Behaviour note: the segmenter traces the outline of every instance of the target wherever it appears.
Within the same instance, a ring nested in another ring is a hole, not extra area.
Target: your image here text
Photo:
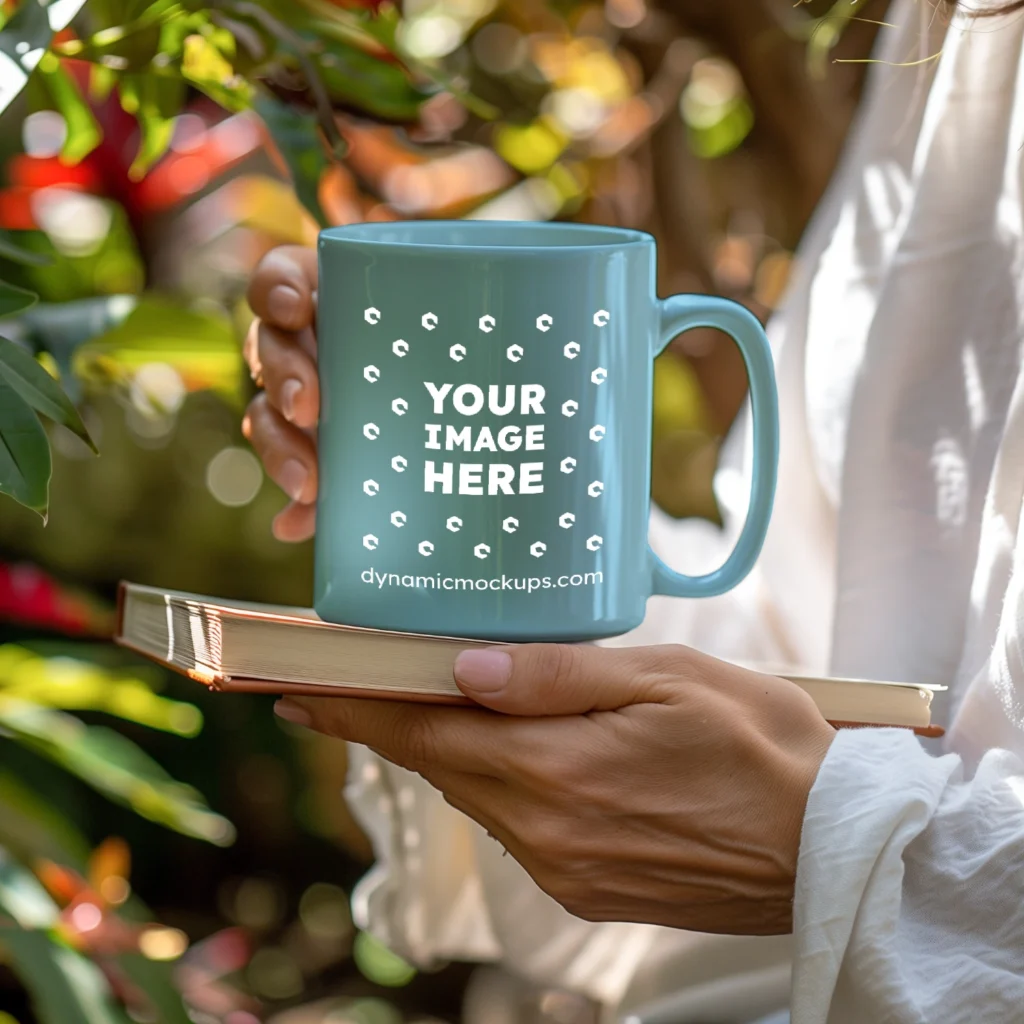
[[[424,492],[466,495],[534,495],[543,493],[544,462],[501,463],[459,462],[428,459],[424,462]],[[544,416],[545,388],[540,384],[515,385],[490,385],[485,388],[477,385],[423,382],[431,398],[434,416],[447,416],[453,413],[467,417],[476,416],[485,410],[494,416]],[[486,425],[425,423],[425,449],[472,452],[543,451],[545,446],[544,424],[535,422],[527,424],[510,424],[494,429]]]

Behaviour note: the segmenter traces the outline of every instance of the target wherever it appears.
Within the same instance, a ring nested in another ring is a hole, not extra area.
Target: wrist
[[[763,774],[764,784],[760,802],[764,825],[763,833],[767,838],[762,882],[764,889],[765,934],[782,934],[792,932],[793,905],[803,829],[810,795],[836,736],[836,730],[824,720],[810,698],[799,691],[790,694],[791,700],[772,704],[769,721],[761,723],[760,737],[765,749],[761,753],[770,768]]]

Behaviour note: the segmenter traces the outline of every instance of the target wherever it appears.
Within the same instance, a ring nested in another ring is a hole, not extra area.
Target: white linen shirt
[[[778,498],[764,552],[752,576],[729,595],[703,601],[652,598],[644,625],[610,645],[683,642],[724,658],[796,664],[811,672],[943,684],[950,689],[936,699],[936,721],[949,730],[943,740],[922,742],[903,730],[843,730],[830,749],[808,801],[800,849],[792,939],[704,936],[641,925],[584,923],[561,911],[481,829],[446,805],[425,782],[354,747],[348,797],[375,844],[379,863],[355,893],[356,917],[402,954],[425,965],[451,958],[498,960],[530,978],[580,989],[607,1005],[609,1017],[635,1011],[647,1020],[743,1022],[789,1001],[794,1024],[1024,1022],[1024,660],[1020,647],[1024,606],[1024,360],[1024,15],[945,22],[925,0],[894,0],[869,87],[835,179],[804,239],[787,300],[770,327],[779,385],[782,441]],[[675,567],[691,572],[709,569],[732,543],[746,506],[748,427],[744,418],[731,437],[715,484],[730,521],[726,530],[652,514],[652,546]]]

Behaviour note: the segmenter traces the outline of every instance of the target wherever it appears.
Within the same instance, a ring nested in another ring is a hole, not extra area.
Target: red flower
[[[90,597],[75,590],[60,585],[36,566],[26,563],[11,565],[0,563],[0,622],[11,622],[23,626],[41,627],[52,631],[81,636],[108,636],[113,632],[114,614]]]

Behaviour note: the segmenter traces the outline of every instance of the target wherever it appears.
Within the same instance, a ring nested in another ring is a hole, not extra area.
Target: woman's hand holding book
[[[730,934],[777,934],[791,931],[793,892],[802,821],[807,797],[834,735],[809,696],[792,682],[730,665],[681,646],[612,649],[593,646],[525,645],[465,652],[455,663],[456,682],[482,709],[433,707],[385,701],[295,697],[278,702],[277,712],[286,719],[371,748],[390,761],[420,774],[508,849],[543,889],[577,916],[591,920],[624,920]]]

